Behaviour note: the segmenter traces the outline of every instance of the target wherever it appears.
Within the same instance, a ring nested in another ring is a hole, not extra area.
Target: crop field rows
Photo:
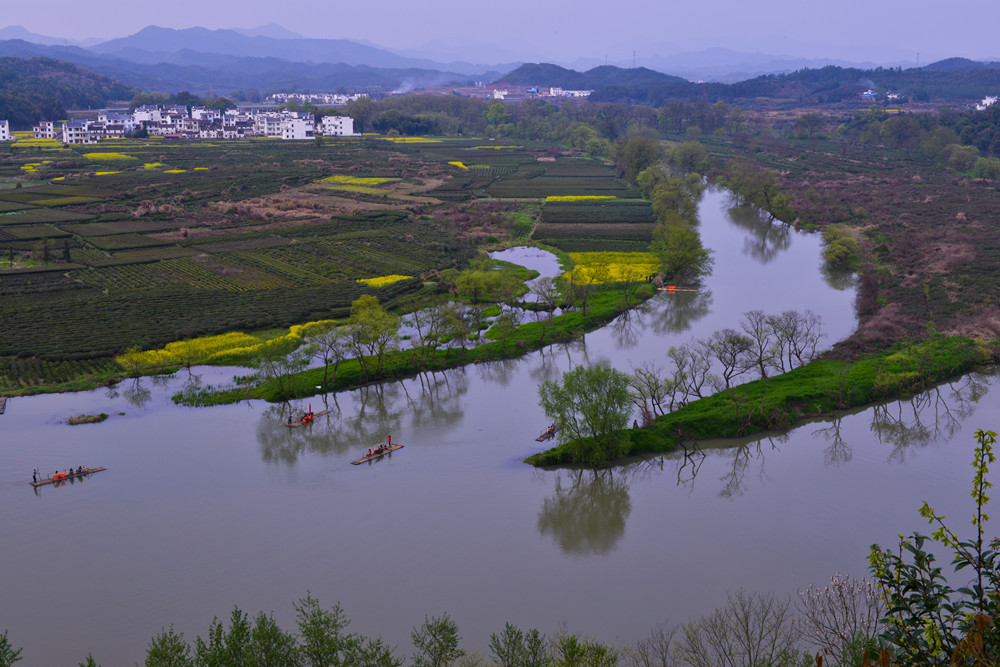
[[[650,208],[601,161],[560,156],[548,145],[488,146],[480,139],[409,144],[370,140],[346,142],[230,142],[220,143],[133,141],[67,150],[31,175],[20,170],[21,161],[43,162],[41,157],[24,156],[16,165],[0,157],[0,173],[24,185],[0,190],[0,321],[5,323],[0,349],[0,390],[29,378],[66,379],[106,369],[107,358],[133,346],[154,347],[188,336],[280,326],[346,315],[353,299],[374,292],[387,305],[411,296],[422,285],[416,279],[373,288],[356,281],[391,275],[421,276],[430,270],[464,266],[476,247],[450,219],[470,220],[452,200],[499,196],[542,202],[551,195],[608,196],[616,199],[545,203],[536,237],[566,249],[643,249],[648,238]],[[444,185],[419,199],[318,188],[317,181],[332,177],[391,180],[407,188],[441,178]],[[3,261],[10,253],[31,253],[36,263],[45,241],[52,259],[34,268],[10,270]],[[344,200],[357,202],[355,206],[321,204]],[[125,157],[86,157],[87,152]],[[12,356],[26,363],[9,365]]]

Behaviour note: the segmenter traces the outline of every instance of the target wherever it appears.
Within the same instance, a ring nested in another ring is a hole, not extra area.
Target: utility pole
[[[636,52],[634,49],[633,54],[633,69],[635,69],[636,65]]]

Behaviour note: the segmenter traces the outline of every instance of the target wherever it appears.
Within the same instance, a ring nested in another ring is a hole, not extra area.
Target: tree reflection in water
[[[729,462],[719,480],[723,483],[718,495],[723,498],[731,498],[740,496],[747,490],[746,477],[756,464],[758,478],[762,480],[767,478],[765,470],[765,458],[768,453],[779,451],[779,445],[788,442],[789,434],[779,434],[729,447],[704,447],[695,442],[688,441],[681,446],[683,450],[664,457],[660,460],[670,461],[676,465],[676,473],[677,485],[693,492],[695,483],[702,466],[710,455],[726,458]]]
[[[541,348],[537,356],[535,365],[529,369],[529,376],[538,384],[546,380],[556,380],[561,376],[562,370],[560,363],[561,358],[564,354],[567,361],[566,368],[572,368],[578,365],[589,365],[589,356],[585,337],[563,343],[557,343]]]
[[[133,382],[122,391],[123,396],[129,404],[140,408],[144,406],[152,399],[152,389],[144,385],[141,378],[135,378]]]
[[[661,294],[649,302],[651,312],[649,319],[653,331],[659,335],[684,333],[696,322],[710,313],[713,298],[711,290],[704,287],[695,292],[676,292],[672,294]]]
[[[444,428],[458,423],[463,417],[461,397],[467,393],[469,384],[466,367],[438,373],[424,373],[420,375],[416,389],[404,382],[368,386],[345,395],[331,394],[305,401],[272,405],[263,410],[257,426],[257,436],[262,459],[266,462],[294,465],[303,454],[340,455],[354,451],[359,452],[385,441],[388,435],[394,435],[399,443],[406,440],[401,432],[404,416],[409,416],[414,427],[428,425]],[[330,413],[315,417],[311,425],[289,428],[286,424],[290,413],[295,420],[318,399]],[[342,410],[339,399],[350,401],[350,406]]]
[[[523,360],[523,357],[498,360],[491,360],[480,363],[476,365],[476,369],[483,382],[491,385],[508,386],[513,377],[514,372]]]
[[[826,284],[834,290],[842,291],[854,288],[856,281],[854,272],[848,268],[833,266],[826,262],[822,263],[820,270]]]
[[[788,249],[791,244],[791,226],[775,219],[770,214],[753,206],[737,205],[735,201],[731,201],[727,212],[730,220],[736,226],[749,232],[745,238],[743,253],[750,256],[763,264],[767,264],[780,254]]]
[[[616,469],[563,471],[557,474],[554,495],[545,499],[538,515],[538,528],[541,534],[551,536],[563,552],[580,556],[605,555],[611,553],[624,535],[626,522],[631,510],[627,469]],[[563,479],[564,472],[569,485],[564,487]]]
[[[841,432],[843,416],[837,416],[833,420],[830,426],[813,431],[812,436],[821,436],[827,438],[830,444],[824,450],[824,464],[827,466],[837,465],[848,462],[853,458],[853,450],[843,438]]]
[[[724,474],[719,478],[723,485],[718,495],[723,498],[732,498],[743,495],[746,490],[746,476],[754,464],[758,466],[757,478],[763,481],[767,478],[765,467],[765,457],[767,453],[778,451],[778,444],[786,444],[789,438],[788,434],[782,434],[768,437],[730,449],[724,450],[724,454],[731,459],[731,464]]]
[[[960,429],[962,422],[974,413],[975,404],[986,392],[992,379],[991,375],[984,373],[970,373],[957,381],[937,386],[907,399],[873,406],[870,431],[882,442],[892,446],[888,460],[902,463],[914,449],[926,446],[933,442],[950,440]]]
[[[906,461],[907,455],[928,444],[951,440],[961,429],[961,424],[974,414],[975,405],[987,392],[994,377],[991,373],[973,372],[955,381],[937,386],[906,399],[874,405],[866,409],[871,411],[870,430],[880,443],[890,445],[889,460],[901,463]],[[825,437],[830,443],[824,450],[825,465],[836,465],[850,461],[853,455],[852,447],[841,435],[842,416],[837,416],[825,427],[813,431],[813,435]]]

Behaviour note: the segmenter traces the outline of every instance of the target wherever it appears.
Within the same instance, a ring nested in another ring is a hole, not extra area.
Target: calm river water
[[[823,317],[828,345],[854,329],[850,282],[821,275],[818,236],[728,216],[724,194],[709,191],[701,206],[703,241],[716,252],[716,268],[705,292],[656,297],[648,312],[615,323],[576,342],[505,363],[480,365],[361,391],[313,398],[312,408],[334,410],[309,429],[282,427],[278,407],[259,402],[207,409],[176,408],[168,397],[187,382],[228,382],[236,369],[197,369],[196,375],[124,383],[113,390],[12,399],[0,419],[0,528],[2,548],[0,626],[24,652],[24,667],[77,664],[90,652],[106,667],[142,662],[149,637],[171,625],[191,641],[234,608],[271,612],[286,629],[294,628],[293,602],[310,591],[327,608],[340,601],[356,632],[380,636],[410,656],[409,629],[446,610],[458,622],[465,649],[482,649],[506,621],[554,634],[560,627],[608,641],[638,639],[659,621],[681,622],[712,611],[735,588],[791,594],[836,572],[864,575],[868,545],[923,526],[915,510],[924,498],[951,516],[966,516],[973,429],[999,426],[1000,392],[991,376],[972,376],[914,400],[800,426],[787,435],[712,450],[689,462],[678,456],[641,462],[601,473],[534,470],[520,461],[543,446],[533,440],[547,423],[537,403],[536,385],[577,364],[604,358],[623,370],[652,359],[664,365],[666,348],[735,324],[746,310],[811,309]],[[62,488],[29,486],[30,472],[72,466],[105,466],[108,470]],[[371,466],[348,463],[389,434],[406,448]],[[110,413],[101,425],[68,426],[64,421],[75,413]]]

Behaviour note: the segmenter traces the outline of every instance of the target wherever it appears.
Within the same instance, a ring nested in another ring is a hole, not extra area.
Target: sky
[[[243,0],[239,3],[207,3],[202,0],[170,0],[147,15],[140,4],[125,12],[103,11],[91,2],[76,0],[46,0],[44,13],[34,3],[11,3],[5,7],[0,25],[21,25],[35,33],[76,40],[128,36],[151,24],[164,27],[249,28],[274,22],[305,37],[353,39],[396,50],[433,48],[452,52],[472,62],[483,61],[476,55],[506,51],[516,60],[548,59],[562,61],[586,58],[623,62],[638,58],[722,47],[739,51],[896,64],[924,64],[951,56],[1000,60],[1000,42],[994,34],[1000,22],[1000,3],[995,0],[954,0],[931,3],[926,0],[841,0],[822,4],[805,0],[634,0],[509,0],[498,4],[451,0],[356,2],[302,0],[286,5],[268,0]]]

